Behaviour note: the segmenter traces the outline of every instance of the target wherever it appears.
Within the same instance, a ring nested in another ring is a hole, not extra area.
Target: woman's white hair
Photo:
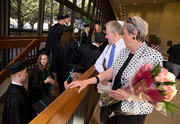
[[[133,34],[133,31],[136,30],[138,31],[138,33],[136,37],[136,38],[138,41],[142,41],[143,42],[145,40],[148,33],[148,23],[140,17],[134,16],[132,18],[131,16],[132,23],[125,22],[123,28],[126,27],[129,34]],[[132,24],[133,22],[134,24],[135,25]]]

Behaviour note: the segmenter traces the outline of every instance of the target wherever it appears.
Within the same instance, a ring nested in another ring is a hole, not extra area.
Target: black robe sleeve
[[[11,84],[10,85],[7,91],[7,95],[5,101],[3,113],[3,124],[26,124],[32,120],[33,118],[32,111],[33,109],[31,105],[31,102],[27,93],[27,92],[24,87],[20,86],[16,86]]]
[[[42,71],[37,67],[36,67],[30,71],[28,78],[28,92],[33,103],[34,103],[41,99],[42,97],[42,93],[44,82],[42,74]]]
[[[75,41],[70,41],[68,47],[62,48],[64,47],[59,47],[58,50],[58,56],[56,56],[57,66],[57,77],[58,83],[64,83],[64,82],[67,78],[69,74],[69,70],[68,65],[70,64],[74,64],[73,53],[77,50],[78,46],[78,43]]]
[[[86,44],[86,41],[88,37],[87,36],[87,35],[85,31],[82,35],[82,39],[81,44]]]

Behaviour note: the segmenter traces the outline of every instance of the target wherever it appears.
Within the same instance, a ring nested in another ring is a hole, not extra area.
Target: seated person
[[[78,78],[82,76],[82,75],[86,70],[86,68],[76,64],[70,64],[69,66],[70,70],[70,74],[66,81],[64,82],[64,86],[66,90],[67,88],[68,83],[73,82],[71,81],[76,81]]]
[[[28,92],[30,96],[33,103],[33,104],[37,102],[39,100],[47,96],[51,96],[51,87],[54,83],[52,72],[50,68],[49,62],[50,62],[49,56],[49,52],[44,48],[45,49],[39,50],[40,54],[37,60],[37,65],[30,71],[28,79]]]

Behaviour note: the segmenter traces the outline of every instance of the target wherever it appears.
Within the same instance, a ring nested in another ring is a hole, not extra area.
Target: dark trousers
[[[144,123],[146,116],[147,115],[117,115],[119,116],[114,116],[110,118],[110,123],[108,124],[144,124]]]
[[[144,124],[144,123],[146,116],[147,115],[121,115],[113,116],[109,118],[109,116],[114,110],[119,105],[117,104],[121,104],[121,103],[117,103],[115,104],[114,104],[110,106],[101,107],[100,118],[100,124]]]
[[[119,104],[121,103],[118,103],[108,106],[101,107],[100,118],[100,124],[108,124],[109,122],[109,116],[114,110],[118,105]]]

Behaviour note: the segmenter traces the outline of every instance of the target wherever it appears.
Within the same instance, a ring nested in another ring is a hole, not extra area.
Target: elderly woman
[[[132,95],[133,94],[130,95],[129,93],[122,89],[122,87],[127,85],[132,82],[131,81],[136,73],[143,64],[149,63],[153,64],[153,67],[157,65],[158,63],[163,61],[161,54],[157,51],[147,46],[147,45],[144,41],[148,33],[148,24],[142,18],[134,16],[135,17],[130,18],[124,23],[123,30],[123,37],[125,42],[126,48],[126,49],[121,50],[119,55],[118,57],[111,67],[106,71],[92,78],[85,80],[72,82],[68,87],[72,88],[80,86],[78,93],[88,85],[91,84],[95,84],[104,81],[112,79],[112,90],[108,91],[109,96],[110,96],[120,101],[116,104],[112,105],[110,110],[114,110],[114,116],[112,116],[108,123],[117,124],[115,123],[130,124],[143,124],[145,119],[146,115],[152,113],[153,109],[153,106],[146,101],[137,101],[133,99],[131,99]],[[111,113],[111,111],[108,112]]]

